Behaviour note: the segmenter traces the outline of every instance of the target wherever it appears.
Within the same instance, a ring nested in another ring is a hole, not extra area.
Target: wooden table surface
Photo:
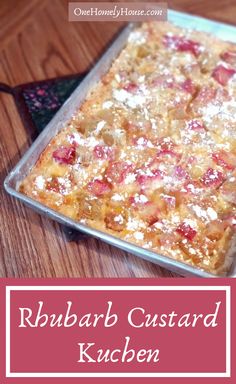
[[[12,168],[30,145],[30,141],[19,117],[11,95],[0,93],[0,200],[1,204],[0,217],[0,277],[161,277],[175,276],[174,274],[151,263],[147,262],[92,238],[87,238],[78,242],[67,242],[60,225],[35,213],[7,195],[3,189],[3,181],[6,175]],[[121,23],[116,22],[96,23],[79,22],[69,23],[67,19],[67,1],[61,0],[1,0],[0,5],[0,81],[13,86],[23,83],[81,72],[89,69],[94,61],[99,57],[113,37],[121,27]],[[235,25],[236,7],[236,0],[223,0],[219,1],[211,0],[177,0],[169,2],[169,7],[175,9],[230,23]]]

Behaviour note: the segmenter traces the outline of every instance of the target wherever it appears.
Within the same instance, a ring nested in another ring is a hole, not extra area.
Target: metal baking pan
[[[155,263],[172,271],[185,276],[218,277],[200,269],[145,249],[120,239],[108,234],[91,228],[73,220],[45,206],[18,192],[17,187],[37,161],[40,155],[50,141],[65,125],[71,118],[86,97],[88,93],[108,70],[114,60],[125,45],[129,34],[132,29],[138,25],[134,23],[128,25],[121,33],[112,45],[68,99],[19,162],[6,178],[4,184],[6,191],[11,195],[17,198],[40,213],[44,214],[57,221],[82,232],[88,234],[142,258]],[[168,11],[168,19],[178,26],[208,32],[224,40],[236,42],[236,28],[232,26],[174,11]],[[230,271],[227,276],[230,277],[236,277],[236,257]]]

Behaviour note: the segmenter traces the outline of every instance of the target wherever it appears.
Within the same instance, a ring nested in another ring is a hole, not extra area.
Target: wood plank
[[[0,195],[1,206],[0,225],[0,277],[151,277],[174,276],[171,272],[108,245],[96,239],[87,238],[78,242],[67,242],[59,224],[37,214],[6,194],[2,187],[5,176],[16,163],[30,145],[29,139],[20,119],[11,95],[0,94]],[[67,19],[67,1],[56,0],[52,1],[37,0],[29,1],[2,0],[0,6],[0,81],[13,86],[22,83],[81,72],[89,69],[118,31],[124,24],[118,22],[98,23],[69,23]],[[175,0],[169,2],[170,7],[176,9],[228,22],[235,23],[236,5],[235,1],[226,0],[219,2],[208,0],[201,0],[194,2]]]

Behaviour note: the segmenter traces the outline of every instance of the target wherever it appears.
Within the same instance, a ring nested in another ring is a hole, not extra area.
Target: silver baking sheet
[[[5,179],[4,186],[7,192],[40,213],[45,215],[61,223],[102,240],[108,243],[142,258],[152,262],[184,276],[218,277],[214,275],[168,257],[164,256],[134,245],[103,232],[98,231],[64,216],[45,206],[18,192],[17,187],[34,165],[42,152],[50,141],[65,125],[71,118],[88,94],[91,89],[95,86],[103,74],[107,72],[114,60],[125,45],[129,34],[136,24],[129,24],[121,33],[112,45],[68,99],[33,144],[16,166]],[[211,33],[224,40],[236,42],[236,27],[190,15],[170,10],[168,12],[168,19],[180,27],[190,28]],[[236,277],[236,256],[234,262],[227,277]]]

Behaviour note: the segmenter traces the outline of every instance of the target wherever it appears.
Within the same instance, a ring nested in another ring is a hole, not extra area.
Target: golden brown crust
[[[230,268],[234,234],[236,202],[236,74],[236,48],[234,44],[225,42],[204,33],[181,29],[169,23],[143,23],[141,28],[132,32],[125,48],[114,62],[110,70],[90,94],[70,123],[52,140],[20,187],[20,191],[61,213],[90,226],[146,248],[172,257],[211,272],[223,274]]]

